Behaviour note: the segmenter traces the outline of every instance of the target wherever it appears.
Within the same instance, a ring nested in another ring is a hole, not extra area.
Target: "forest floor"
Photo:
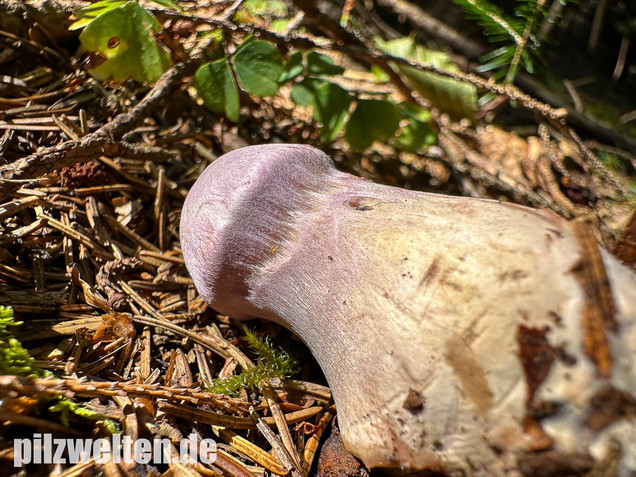
[[[271,33],[271,18],[244,11],[241,22],[231,23],[241,2],[183,2],[187,14],[150,8],[164,27],[159,39],[172,51],[172,65],[155,84],[95,80],[87,71],[90,58],[79,46],[78,31],[68,32],[70,14],[87,2],[57,0],[50,11],[12,10],[18,2],[2,1],[0,7],[0,127],[0,305],[10,306],[21,326],[0,325],[4,359],[18,356],[13,368],[2,363],[0,383],[0,475],[90,475],[98,470],[106,475],[184,475],[304,475],[340,471],[342,476],[366,472],[360,468],[337,468],[347,458],[328,452],[317,470],[318,451],[335,413],[329,388],[305,346],[289,332],[269,323],[252,324],[258,336],[265,336],[300,359],[300,371],[289,379],[277,379],[231,396],[207,393],[207,384],[259,363],[259,356],[245,343],[240,325],[211,309],[199,297],[185,267],[179,244],[180,209],[188,190],[207,165],[222,153],[250,144],[274,142],[308,143],[327,151],[340,169],[386,184],[432,192],[505,200],[547,209],[569,219],[588,215],[604,245],[629,264],[635,262],[636,222],[632,215],[636,201],[636,139],[628,125],[635,98],[609,99],[606,108],[625,120],[622,129],[586,114],[576,103],[599,95],[594,88],[564,97],[526,73],[519,78],[520,88],[499,88],[473,74],[476,58],[487,46],[456,33],[464,20],[447,21],[456,42],[451,58],[461,66],[466,80],[499,95],[489,107],[477,109],[474,121],[456,121],[443,111],[432,107],[430,124],[436,140],[426,149],[408,152],[391,143],[376,142],[364,152],[353,150],[341,136],[325,143],[308,107],[296,107],[285,88],[269,99],[242,92],[238,124],[204,107],[193,88],[193,73],[201,63],[196,34],[204,29],[221,31],[227,44],[237,44],[252,32],[288,51],[313,46],[347,69],[336,82],[349,90],[381,93],[426,104],[426,100],[397,77],[379,83],[368,67],[389,64],[365,40],[348,44],[351,32],[326,15],[319,17],[304,1],[290,2],[284,13],[305,30],[301,35]],[[168,436],[175,443],[195,430],[220,442],[215,466],[168,464],[152,469],[122,464],[30,465],[21,471],[14,468],[12,440],[40,432],[66,437],[101,437],[111,432],[113,425],[132,437]],[[426,28],[423,10],[400,10],[416,3],[384,0],[373,10],[357,6],[351,13],[370,32],[385,32],[388,39]],[[447,38],[429,33],[431,39],[448,49]],[[274,424],[275,434],[261,432],[263,422]],[[9,341],[9,331],[19,342]]]

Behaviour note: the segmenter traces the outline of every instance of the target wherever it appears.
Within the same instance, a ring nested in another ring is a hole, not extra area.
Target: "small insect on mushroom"
[[[432,470],[455,476],[584,475],[595,466],[612,466],[620,477],[636,474],[636,275],[594,242],[582,222],[569,223],[551,213],[507,203],[410,191],[377,184],[336,170],[327,155],[310,146],[277,144],[240,148],[219,158],[204,171],[185,200],[181,221],[181,244],[186,264],[200,295],[219,312],[238,319],[266,318],[287,327],[304,340],[320,364],[333,392],[345,447],[370,467],[390,467],[407,471]]]

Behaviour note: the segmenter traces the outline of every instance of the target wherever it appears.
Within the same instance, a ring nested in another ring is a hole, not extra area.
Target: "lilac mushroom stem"
[[[329,158],[316,148],[300,145],[266,145],[241,148],[219,158],[206,169],[187,196],[181,218],[181,243],[186,265],[201,296],[217,311],[238,319],[266,318],[287,327],[304,340],[320,364],[333,391],[345,446],[370,467],[398,467],[405,470],[432,469],[452,475],[501,476],[524,466],[535,470],[543,464],[537,451],[554,451],[556,456],[585,456],[589,463],[611,457],[612,444],[621,445],[620,476],[636,470],[636,418],[619,410],[602,426],[596,425],[594,404],[605,391],[636,403],[636,275],[605,252],[599,249],[613,295],[615,327],[603,329],[599,343],[609,352],[611,371],[603,371],[585,344],[588,332],[583,323],[589,301],[576,271],[583,257],[570,224],[550,213],[499,202],[414,192],[377,184],[336,170]]]

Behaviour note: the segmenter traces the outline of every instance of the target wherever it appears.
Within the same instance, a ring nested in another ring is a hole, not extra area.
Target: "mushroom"
[[[636,473],[636,275],[596,244],[583,222],[570,223],[548,212],[502,202],[416,192],[382,185],[338,171],[325,153],[305,145],[272,144],[241,148],[221,156],[205,170],[186,197],[181,218],[181,243],[185,263],[201,296],[218,312],[242,320],[265,318],[289,328],[306,343],[320,365],[333,392],[345,447],[369,467],[397,468],[404,471],[433,470],[452,475],[496,476],[525,474],[562,475],[589,470],[593,465],[614,465],[621,477]]]

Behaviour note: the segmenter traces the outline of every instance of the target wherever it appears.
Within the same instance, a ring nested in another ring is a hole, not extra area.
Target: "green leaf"
[[[476,88],[472,85],[448,77],[402,65],[394,65],[407,78],[410,85],[427,99],[432,105],[456,118],[466,117],[473,119],[477,98]],[[459,70],[444,53],[428,50],[418,45],[410,38],[401,38],[385,42],[376,38],[376,44],[381,51],[390,55],[415,61],[421,63],[430,63],[440,69],[451,71]]]
[[[249,16],[257,16],[266,19],[270,19],[273,17],[282,17],[288,15],[288,7],[285,1],[277,0],[246,0],[238,11],[244,10]]]
[[[336,75],[344,73],[344,68],[341,67],[334,64],[333,60],[328,56],[311,51],[307,55],[307,65],[308,73],[314,75]]]
[[[315,93],[318,88],[327,83],[327,81],[316,78],[305,78],[293,87],[290,93],[290,96],[294,103],[300,106],[312,106],[314,102]]]
[[[321,138],[322,142],[331,142],[335,139],[342,128],[352,99],[348,92],[338,85],[327,82],[316,89],[314,94],[313,103],[314,108],[313,113],[313,117],[316,122],[322,123]]]
[[[303,63],[303,57],[301,51],[295,51],[289,58],[287,62],[281,75],[278,80],[279,84],[285,83],[294,79],[303,73],[304,68]]]
[[[241,48],[235,55],[233,59],[236,73],[241,86],[247,91],[261,97],[274,95],[279,90],[278,80],[283,70],[282,59],[278,50],[276,47],[264,41],[256,40]]]
[[[72,16],[79,19],[72,24],[67,28],[71,31],[79,29],[84,27],[91,23],[94,19],[106,12],[127,3],[128,0],[102,0],[104,1],[97,2],[76,11]]]
[[[290,18],[279,18],[281,19],[276,19],[272,21],[270,25],[270,29],[274,32],[281,33],[285,33],[289,24],[291,20]]]
[[[382,83],[390,82],[390,77],[388,73],[378,66],[376,65],[372,65],[370,69],[370,71],[373,75],[375,78],[377,82]]]
[[[412,152],[417,152],[424,150],[437,143],[437,134],[430,124],[431,118],[431,113],[427,110],[407,102],[404,102],[399,105],[399,109],[404,118],[410,121],[408,125],[401,128],[396,142],[402,149]]]
[[[228,119],[234,122],[238,122],[240,110],[240,102],[238,89],[227,60],[224,58],[213,62],[202,65],[195,74],[195,87],[199,96],[203,100],[206,107],[213,111],[218,113],[225,112]]]
[[[345,137],[353,149],[363,150],[370,146],[374,141],[384,141],[392,137],[398,128],[401,117],[399,110],[394,104],[387,101],[379,100],[359,100],[356,107],[347,124]]]
[[[407,126],[401,129],[397,141],[401,148],[407,151],[414,152],[419,152],[420,150],[424,150],[437,143],[437,135],[434,129],[427,123],[415,120],[412,120]]]
[[[178,5],[176,1],[170,0],[152,0],[153,2],[170,9],[177,10],[182,12],[186,11],[179,5]]]
[[[407,102],[402,102],[399,106],[400,111],[404,117],[418,121],[423,122],[429,122],[431,119],[431,114],[428,110],[412,104]]]
[[[90,52],[99,53],[101,57],[105,59],[103,63],[89,70],[90,74],[98,80],[106,80],[111,78],[115,81],[122,81],[131,77],[138,81],[145,82],[154,82],[168,69],[170,62],[170,53],[161,46],[151,34],[160,30],[161,26],[154,16],[134,2],[130,2],[124,5],[111,9],[94,19],[83,31],[80,35],[80,40],[83,46]]]

